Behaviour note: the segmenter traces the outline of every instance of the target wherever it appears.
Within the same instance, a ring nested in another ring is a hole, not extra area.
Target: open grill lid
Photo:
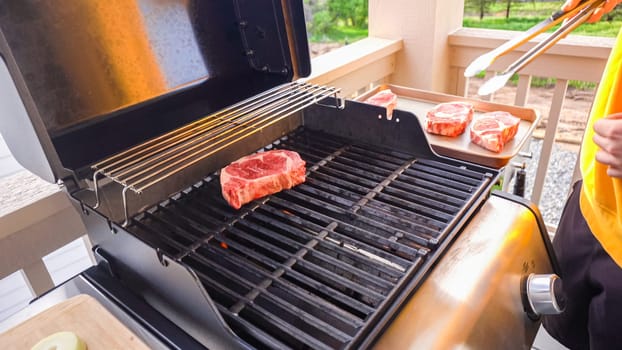
[[[172,0],[168,1],[145,0],[100,2],[67,0],[22,1],[0,0],[0,55],[6,65],[0,64],[1,113],[0,130],[17,160],[30,171],[51,182],[74,175],[99,160],[273,87],[311,73],[302,1],[260,0],[199,1]]]

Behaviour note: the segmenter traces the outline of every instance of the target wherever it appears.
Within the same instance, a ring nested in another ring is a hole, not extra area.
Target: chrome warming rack
[[[216,153],[309,106],[331,96],[335,96],[335,108],[343,108],[344,101],[336,97],[340,89],[298,82],[293,82],[273,88],[227,108],[114,155],[91,166],[93,172],[93,184],[96,200],[95,208],[100,206],[100,191],[98,183],[101,176],[106,177],[122,186],[122,196],[125,218],[124,227],[129,223],[129,211],[127,197],[127,190],[140,194],[152,186],[174,175],[195,164],[205,160]]]

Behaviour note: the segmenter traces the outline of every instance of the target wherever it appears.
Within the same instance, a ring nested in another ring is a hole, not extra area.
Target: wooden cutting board
[[[72,331],[86,343],[88,350],[133,349],[140,350],[149,348],[132,332],[91,296],[81,294],[51,307],[38,314],[0,335],[0,349],[29,349],[42,339],[54,333],[62,331]]]

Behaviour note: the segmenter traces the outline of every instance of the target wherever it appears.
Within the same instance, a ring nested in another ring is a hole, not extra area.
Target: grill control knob
[[[541,315],[552,315],[562,313],[565,307],[565,297],[563,292],[561,279],[556,274],[536,274],[532,273],[527,277],[525,287],[525,294],[527,303],[526,308],[530,316],[538,317]]]

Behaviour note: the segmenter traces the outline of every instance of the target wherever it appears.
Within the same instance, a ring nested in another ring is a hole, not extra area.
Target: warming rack
[[[339,88],[321,86],[305,83],[293,82],[273,88],[227,108],[107,158],[93,165],[93,183],[96,199],[95,209],[100,205],[98,179],[103,176],[123,186],[122,195],[126,225],[128,221],[129,213],[126,191],[130,190],[136,194],[140,194],[150,187],[174,175],[228,147],[301,110],[330,96],[338,97]],[[336,108],[343,108],[343,100],[335,98]]]

